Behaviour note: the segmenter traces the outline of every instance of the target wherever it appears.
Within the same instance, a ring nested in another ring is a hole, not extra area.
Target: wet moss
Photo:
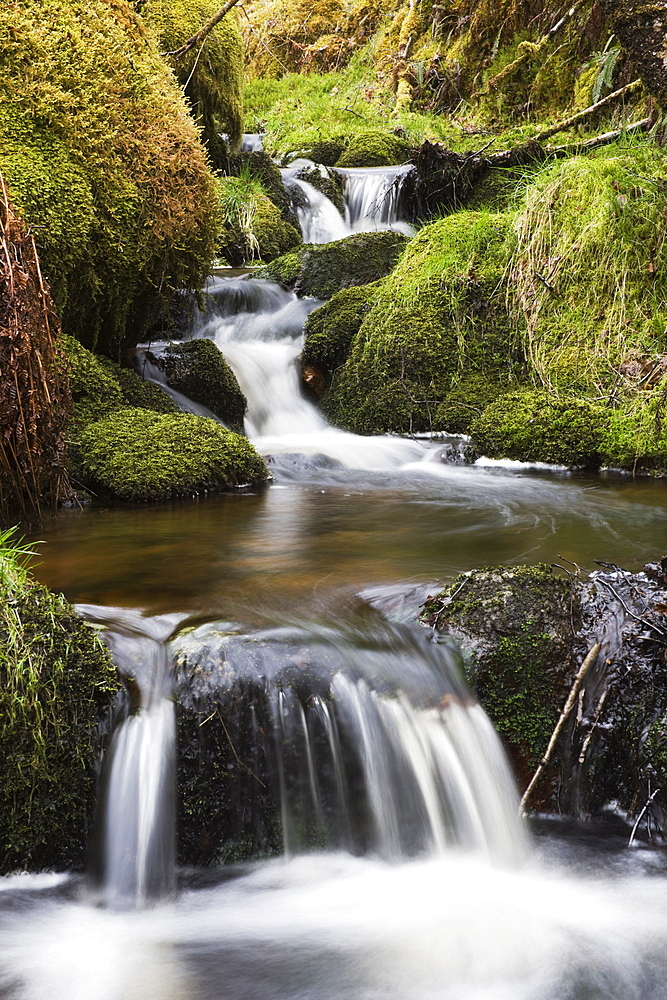
[[[471,422],[470,431],[479,450],[490,458],[507,458],[525,461],[540,461],[572,466],[597,467],[601,464],[601,454],[609,413],[607,408],[583,399],[569,398],[556,398],[546,393],[528,389],[523,389],[502,396],[487,406],[482,415]]]
[[[64,336],[61,341],[69,366],[71,387],[74,405],[73,421],[75,430],[116,410],[126,407],[138,407],[165,413],[177,411],[174,402],[158,387],[146,382],[129,369],[124,369],[109,359],[92,353],[71,337]]]
[[[79,466],[75,471],[85,484],[115,500],[126,501],[149,501],[194,494],[205,491],[219,491],[243,485],[264,482],[268,477],[266,466],[247,439],[224,428],[212,420],[185,413],[159,414],[139,409],[122,409],[84,428],[78,438]]]
[[[342,289],[372,283],[390,272],[407,243],[407,237],[392,231],[370,233],[361,233],[331,243],[320,245],[307,244],[276,260],[261,272],[260,276],[279,282],[294,290],[300,295],[326,299]]]
[[[410,154],[410,143],[395,135],[378,131],[370,131],[353,135],[346,149],[338,159],[336,166],[343,168],[388,166],[402,163],[406,161]]]
[[[33,230],[44,271],[48,277],[64,330],[88,346],[117,357],[122,341],[137,342],[168,308],[174,287],[200,288],[213,256],[217,213],[213,182],[195,127],[169,69],[160,57],[157,42],[133,8],[123,0],[74,0],[32,0],[5,6],[0,15],[0,164],[14,203]]]
[[[283,220],[298,229],[298,220],[291,207],[289,195],[283,183],[281,172],[272,159],[265,151],[241,151],[232,155],[228,155],[224,167],[224,173],[232,176],[249,178],[258,182],[262,190],[279,210]]]
[[[456,434],[469,434],[475,421],[482,416],[488,406],[515,388],[521,380],[520,370],[516,371],[493,375],[483,371],[471,372],[464,372],[454,381],[448,390],[446,400],[435,409],[434,428]]]
[[[172,343],[155,360],[165,372],[167,383],[174,389],[211,410],[232,430],[242,433],[247,403],[234,374],[216,345],[208,339],[196,339],[183,343]]]
[[[667,475],[667,378],[661,377],[652,387],[636,390],[632,395],[628,395],[619,407],[608,410],[606,427],[601,446],[601,452],[603,464],[636,472],[663,476]]]
[[[513,369],[516,334],[510,324],[503,281],[511,246],[511,217],[486,213],[460,212],[423,228],[407,246],[396,267],[380,287],[354,339],[348,360],[336,375],[326,401],[327,414],[335,423],[360,433],[423,431],[434,428],[436,411],[462,374],[482,373],[496,380]]]
[[[316,168],[303,168],[297,174],[297,178],[310,184],[326,196],[335,206],[343,217],[345,209],[345,201],[343,193],[343,185],[341,175],[333,171],[321,171]]]
[[[360,327],[364,317],[370,308],[378,285],[374,283],[365,286],[348,288],[334,294],[329,301],[310,313],[304,328],[305,342],[301,357],[302,366],[315,366],[322,374],[328,386],[333,372],[347,360],[351,344]]]
[[[82,868],[91,825],[95,800],[95,768],[99,751],[96,729],[119,687],[108,653],[91,628],[79,619],[65,599],[28,580],[18,587],[0,580],[0,752],[3,764],[0,774],[0,810],[4,819],[0,830],[0,874],[28,870]]]
[[[579,618],[579,608],[568,581],[556,576],[548,565],[485,568],[456,578],[448,589],[429,599],[423,610],[423,619],[441,632],[453,636],[462,644],[469,682],[507,746],[518,776],[520,787],[525,787],[545,752],[570,685],[576,663],[573,651],[574,634]],[[543,797],[553,793],[546,784],[542,789]]]
[[[219,133],[227,133],[232,146],[238,146],[243,132],[243,107],[244,49],[236,14],[231,10],[209,35],[202,50],[196,49],[183,58],[170,61],[179,84],[183,87],[195,119],[202,129],[202,137],[210,153],[214,165],[218,166],[224,154]],[[161,49],[171,51],[177,49],[216,13],[219,8],[218,0],[151,0],[144,16],[159,38]]]
[[[238,177],[221,177],[219,183],[221,217],[218,244],[218,255],[234,267],[259,259],[269,262],[302,243],[301,231],[284,219],[279,209],[264,192],[259,181],[245,174]]]

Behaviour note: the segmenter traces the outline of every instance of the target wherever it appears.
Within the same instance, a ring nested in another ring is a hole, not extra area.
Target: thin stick
[[[585,119],[604,106],[622,95],[639,88],[641,85],[641,80],[637,79],[623,87],[609,94],[589,107],[550,127],[537,134],[534,138],[534,141],[541,142],[547,139],[561,131],[569,129]]]
[[[224,17],[240,0],[228,0],[212,18],[207,22],[177,50],[169,51],[162,53],[163,56],[170,56],[176,59],[180,59],[190,51],[204,41],[210,33]]]
[[[525,812],[530,797],[544,769],[548,764],[563,727],[576,701],[577,696],[587,672],[597,658],[601,647],[600,643],[596,643],[587,654],[575,678],[564,707],[553,732],[546,751],[531,780],[520,802],[520,812]]]
[[[650,794],[633,827],[629,841],[627,846],[632,846],[639,825],[644,815],[652,803],[653,800],[661,789],[658,787]]]

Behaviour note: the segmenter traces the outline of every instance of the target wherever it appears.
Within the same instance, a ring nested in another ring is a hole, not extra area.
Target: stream
[[[317,305],[255,278],[217,278],[208,282],[208,305],[190,334],[212,338],[233,368],[248,399],[247,433],[268,462],[274,481],[265,488],[162,504],[65,510],[42,528],[38,578],[78,604],[83,615],[103,626],[120,672],[136,680],[141,707],[118,726],[107,754],[98,821],[101,845],[85,876],[68,873],[20,874],[0,879],[0,999],[5,1000],[303,1000],[664,1000],[667,996],[667,856],[660,846],[629,847],[620,817],[589,830],[546,818],[529,830],[518,817],[518,799],[503,751],[486,717],[466,691],[453,650],[433,643],[415,621],[419,603],[458,573],[489,564],[570,560],[589,570],[597,558],[634,570],[665,553],[666,488],[659,482],[492,462],[462,463],[457,439],[363,438],[334,429],[299,392],[296,365],[305,317]],[[173,662],[182,626],[217,623],[239,639],[226,661],[235,678],[261,685],[267,718],[256,723],[271,750],[279,794],[286,855],[215,868],[175,868]],[[383,227],[404,224],[378,192],[378,172],[365,171],[368,181],[348,181],[348,227],[378,213]],[[282,685],[281,663],[316,674],[318,684],[305,699]],[[241,642],[260,635],[262,656],[244,660]],[[372,606],[378,635],[365,635],[363,608]],[[323,839],[304,845],[298,832],[312,823]],[[322,241],[332,238],[315,199]]]

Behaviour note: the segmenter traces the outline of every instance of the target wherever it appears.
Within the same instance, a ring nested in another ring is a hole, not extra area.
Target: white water
[[[304,242],[320,244],[342,239],[355,233],[394,230],[409,236],[414,234],[414,228],[401,217],[401,188],[406,178],[414,168],[409,165],[386,167],[336,169],[332,172],[342,177],[345,206],[344,218],[330,200],[312,185],[295,175],[304,167],[317,169],[317,165],[307,160],[297,160],[282,171],[284,185],[292,195],[293,205],[300,223]]]

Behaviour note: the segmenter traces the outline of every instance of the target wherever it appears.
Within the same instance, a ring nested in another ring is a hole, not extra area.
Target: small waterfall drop
[[[171,895],[175,888],[175,721],[171,690],[171,661],[164,641],[178,620],[178,615],[150,619],[129,611],[81,605],[77,610],[89,620],[105,626],[104,637],[111,649],[116,663],[131,692],[131,713],[116,726],[106,757],[98,819],[98,851],[92,867],[92,881],[101,900],[112,908],[142,907]]]

